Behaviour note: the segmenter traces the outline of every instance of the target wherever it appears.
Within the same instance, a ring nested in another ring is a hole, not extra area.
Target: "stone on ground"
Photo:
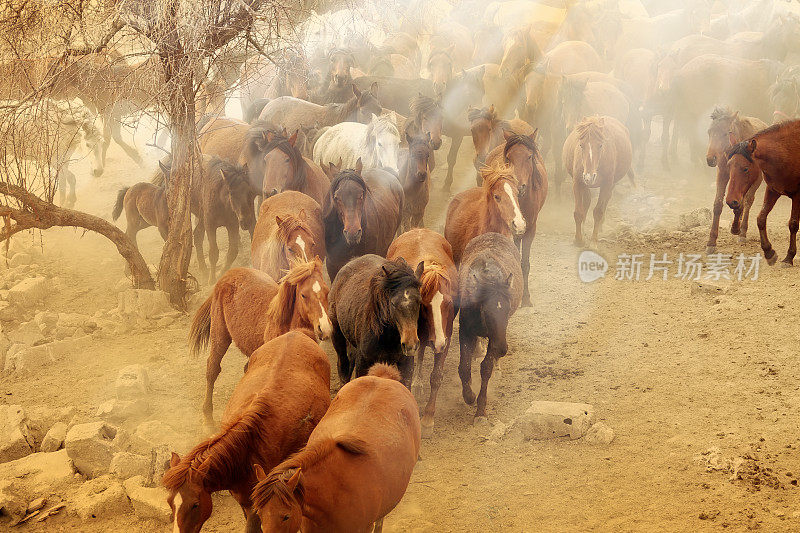
[[[8,302],[13,305],[16,305],[22,308],[32,308],[47,297],[52,291],[52,283],[49,278],[41,277],[26,278],[15,285],[9,290],[8,297]]]
[[[73,463],[67,454],[66,449],[50,453],[35,453],[14,461],[0,464],[0,480],[19,480],[24,487],[31,500],[45,493],[56,492],[73,482],[75,470]]]
[[[0,405],[0,463],[11,461],[18,459],[33,453],[35,446],[35,440],[29,427],[28,423],[28,419],[24,410],[20,405]]]
[[[124,487],[110,476],[102,476],[83,483],[70,497],[71,507],[83,521],[101,517],[108,517],[129,511],[131,506]]]
[[[43,452],[53,452],[57,451],[63,447],[68,428],[67,424],[63,422],[56,422],[46,433],[42,441],[40,449]]]
[[[186,439],[175,431],[171,426],[159,420],[145,421],[137,427],[132,437],[133,447],[142,452],[147,451],[154,447],[161,445],[165,445],[174,451],[180,450],[184,448],[186,444]]]
[[[145,397],[149,391],[149,379],[146,369],[141,365],[135,364],[124,367],[120,370],[115,384],[116,398],[120,400],[134,400]]]
[[[123,480],[136,476],[148,476],[151,469],[151,458],[145,455],[141,455],[127,452],[119,452],[114,455],[109,468],[109,472],[116,477]]]
[[[123,483],[124,487],[136,514],[141,519],[156,519],[168,523],[171,521],[171,510],[166,501],[168,494],[166,490],[162,487],[148,487],[144,485],[145,481],[144,476],[136,476],[127,480]]]
[[[65,448],[69,456],[73,461],[77,470],[82,474],[90,478],[96,477],[107,473],[111,462],[116,451],[114,440],[117,434],[117,428],[104,422],[90,422],[73,426],[68,432],[65,439]]]
[[[150,411],[150,404],[145,398],[140,398],[135,400],[124,400],[114,399],[106,401],[99,406],[96,415],[97,417],[105,419],[119,422],[133,418],[140,418],[146,416]]]
[[[601,422],[597,422],[588,430],[583,439],[586,443],[593,444],[606,445],[611,443],[615,436],[613,429]]]
[[[520,429],[525,439],[549,439],[563,437],[567,437],[574,440],[582,437],[594,423],[595,415],[593,405],[579,403],[542,401],[534,401],[526,411],[514,422],[514,427]]]
[[[168,302],[166,294],[161,291],[154,291],[142,289],[129,289],[119,293],[118,302],[118,309],[121,314],[131,316],[136,316],[142,319],[148,319],[172,310]]]

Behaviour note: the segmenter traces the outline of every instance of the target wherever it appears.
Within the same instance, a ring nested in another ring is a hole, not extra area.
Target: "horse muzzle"
[[[734,212],[738,211],[741,207],[740,201],[736,200],[732,200],[726,203]]]
[[[707,165],[710,167],[716,167],[717,163],[717,158],[716,156],[712,156],[706,158]]]
[[[347,84],[349,77],[344,75],[340,75],[336,74],[338,75],[334,75],[333,79],[337,87],[342,88]]]
[[[427,172],[417,172],[416,176],[417,180],[417,181],[422,182],[426,181],[428,174],[427,176]]]
[[[595,172],[593,173],[584,173],[583,176],[583,180],[585,184],[586,185],[590,187],[594,186],[596,184],[597,180],[597,173]]]
[[[401,344],[403,355],[407,357],[415,357],[418,350],[419,344],[418,340],[413,343],[406,342]]]
[[[353,246],[359,244],[362,238],[363,230],[359,228],[357,231],[351,232],[343,229],[343,234],[348,245]]]

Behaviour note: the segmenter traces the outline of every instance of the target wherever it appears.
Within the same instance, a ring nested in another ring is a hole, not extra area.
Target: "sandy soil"
[[[798,316],[797,269],[769,268],[763,261],[758,281],[718,283],[723,293],[692,292],[692,283],[678,279],[625,282],[612,279],[618,253],[702,253],[708,228],[677,232],[677,215],[712,203],[713,170],[682,168],[667,174],[653,161],[640,173],[636,189],[624,182],[615,190],[600,251],[612,265],[609,277],[588,285],[578,280],[570,188],[560,204],[551,193],[540,220],[530,279],[534,307],[517,311],[509,327],[510,352],[490,382],[489,421],[509,423],[535,399],[593,403],[599,420],[614,429],[617,438],[607,447],[566,440],[521,442],[510,437],[487,442],[488,428],[472,427],[473,408],[462,403],[457,372],[457,341],[448,358],[433,437],[424,440],[419,461],[402,504],[386,518],[385,531],[704,531],[726,530],[800,531],[800,501],[796,481],[800,471],[800,414],[793,410],[800,400],[796,354],[800,333],[792,317]],[[0,401],[25,405],[75,405],[86,418],[112,393],[118,368],[133,362],[147,365],[153,387],[153,415],[196,441],[200,439],[200,405],[204,383],[204,359],[190,357],[185,342],[190,315],[165,328],[101,337],[86,351],[28,378],[0,378]],[[64,228],[18,238],[44,241],[45,269],[62,281],[46,308],[61,312],[91,312],[116,306],[115,285],[122,276],[123,263],[111,244],[98,236]],[[117,187],[146,179],[149,169],[139,169],[113,146],[105,176],[92,180],[79,163],[82,178],[77,208],[108,217]],[[168,525],[140,521],[133,515],[103,516],[86,523],[64,511],[43,524],[22,526],[19,531],[167,531]],[[214,513],[204,531],[238,531],[244,525],[239,508],[227,494],[216,494]],[[218,414],[241,374],[244,359],[233,347],[225,359],[216,391]],[[782,199],[770,219],[770,236],[780,254],[787,246],[788,200]],[[726,212],[718,248],[725,253],[759,252],[754,226],[747,244],[739,244],[727,231],[731,215]],[[747,458],[736,480],[726,469],[707,471],[707,450],[717,447],[722,459]],[[467,139],[460,160],[454,192],[473,184],[472,149]],[[140,244],[148,262],[157,263],[162,241],[153,227],[140,234]],[[437,190],[428,211],[427,226],[441,230],[448,198]],[[444,169],[440,163],[433,182],[441,185]],[[237,263],[247,265],[249,245]],[[334,359],[329,342],[323,346]],[[426,376],[432,361],[426,358]]]

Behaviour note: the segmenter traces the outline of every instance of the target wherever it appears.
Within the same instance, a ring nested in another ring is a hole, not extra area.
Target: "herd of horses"
[[[477,0],[454,7],[445,0],[414,0],[414,11],[370,21],[347,9],[314,15],[297,29],[305,41],[273,58],[241,57],[235,72],[208,81],[227,90],[238,80],[244,121],[224,115],[224,100],[211,98],[198,125],[203,172],[192,183],[191,208],[196,220],[194,240],[200,273],[214,288],[194,316],[188,340],[194,354],[208,349],[203,417],[207,427],[214,428],[213,392],[223,357],[233,342],[249,360],[227,404],[218,430],[182,457],[173,454],[165,479],[176,532],[199,531],[212,512],[211,493],[228,489],[243,509],[249,531],[380,531],[383,518],[401,500],[418,457],[422,433],[431,432],[445,363],[458,318],[459,374],[464,402],[476,405],[475,418],[486,417],[488,387],[496,362],[508,352],[507,330],[510,317],[522,306],[532,306],[528,280],[538,216],[550,191],[560,200],[567,175],[573,181],[575,244],[585,245],[583,226],[596,191],[591,243],[596,245],[615,185],[643,165],[654,118],[661,117],[663,166],[675,164],[679,139],[687,141],[691,163],[702,162],[699,133],[707,138],[706,164],[717,167],[717,186],[707,252],[715,252],[724,202],[735,212],[731,231],[744,240],[756,190],[765,183],[764,204],[757,223],[766,261],[777,261],[766,232],[767,216],[781,194],[792,198],[787,266],[793,264],[800,213],[800,68],[793,64],[800,53],[800,18],[779,0],[731,1],[725,10],[705,0],[683,0],[675,4],[645,0],[508,0],[487,5]],[[100,175],[109,139],[120,141],[116,124],[126,111],[120,101],[145,92],[143,87],[109,87],[117,72],[96,59],[70,84],[54,85],[65,97],[82,99],[88,108],[65,120],[95,153],[94,174]],[[129,238],[151,225],[167,233],[170,158],[164,157],[151,180],[120,190],[112,213],[115,220],[125,213]],[[450,198],[442,234],[424,226],[442,137],[450,140],[442,189],[450,191],[463,138],[473,139],[475,185]],[[318,343],[328,338],[334,347],[342,389],[330,400],[330,363]],[[435,355],[428,398],[420,413],[423,356],[429,346]],[[251,268],[233,268],[242,230],[251,234]],[[489,340],[480,365],[481,384],[477,396],[472,385],[472,366],[481,338]],[[228,231],[228,253],[220,270],[216,233],[221,226]],[[105,133],[93,128],[92,112],[104,115]],[[136,148],[124,145],[126,152],[136,160]],[[105,83],[91,82],[100,71]],[[208,266],[203,250],[208,239]]]

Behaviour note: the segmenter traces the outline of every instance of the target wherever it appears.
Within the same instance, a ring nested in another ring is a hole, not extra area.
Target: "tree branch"
[[[81,48],[68,48],[64,53],[65,56],[74,56],[87,55],[97,53],[105,49],[118,32],[124,28],[127,24],[118,17],[114,19],[114,20],[110,29],[95,46],[85,46]]]

